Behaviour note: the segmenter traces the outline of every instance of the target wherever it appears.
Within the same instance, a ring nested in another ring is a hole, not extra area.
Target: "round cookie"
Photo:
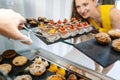
[[[116,39],[112,41],[112,47],[115,51],[120,52],[120,39]]]
[[[0,65],[0,70],[6,73],[7,74],[12,70],[12,66],[9,64],[5,63]]]
[[[18,56],[14,58],[12,62],[15,66],[21,66],[27,63],[27,59],[28,61],[27,57],[23,56]]]
[[[14,50],[7,50],[3,52],[2,56],[5,58],[12,58],[16,55],[16,51]]]

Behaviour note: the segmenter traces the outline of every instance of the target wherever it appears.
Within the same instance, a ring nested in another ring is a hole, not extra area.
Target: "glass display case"
[[[103,74],[96,71],[95,70],[95,64],[94,60],[93,60],[71,45],[61,42],[62,41],[49,45],[46,44],[36,36],[35,35],[31,33],[30,35],[32,40],[33,40],[33,44],[31,45],[25,45],[19,42],[20,41],[9,40],[9,39],[2,36],[0,36],[0,44],[3,46],[0,46],[0,54],[2,54],[2,52],[9,49],[13,49],[17,51],[20,55],[22,55],[26,56],[29,60],[33,60],[36,55],[39,55],[47,60],[60,66],[66,69],[79,74],[88,78],[92,80],[119,80],[119,76],[120,76],[118,73],[120,72],[119,65],[120,65],[120,61],[116,61],[112,70],[107,74]],[[71,14],[71,10],[72,0],[50,0],[52,1],[46,0],[8,0],[0,0],[0,8],[9,8],[14,10],[20,13],[26,18],[31,18],[29,17],[37,18],[40,16],[47,17],[45,18],[52,19],[58,21],[59,19],[62,20],[65,18],[71,19],[70,18]],[[74,38],[66,40],[65,41],[72,43],[74,42]],[[26,35],[27,33],[27,31],[23,30],[21,30],[22,33]],[[77,43],[79,43],[80,42],[79,37]],[[32,28],[32,30],[36,30],[36,28]],[[78,71],[75,70],[77,69]],[[49,6],[49,10],[48,8]]]

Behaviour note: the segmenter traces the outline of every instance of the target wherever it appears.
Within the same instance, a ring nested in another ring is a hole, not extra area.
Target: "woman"
[[[106,33],[111,29],[120,29],[120,13],[118,9],[117,9],[112,5],[98,5],[97,0],[73,0],[73,12],[72,17],[76,17],[77,19],[82,17],[82,18],[86,20],[96,28],[100,31],[98,32],[106,32]],[[108,71],[114,66],[112,65],[104,69],[103,70],[102,72],[104,73],[108,73]],[[95,64],[97,72],[99,70],[100,72],[100,67],[97,66],[99,66],[96,62]]]

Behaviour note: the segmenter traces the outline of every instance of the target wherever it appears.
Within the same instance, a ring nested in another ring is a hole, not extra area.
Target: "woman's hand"
[[[23,42],[21,43],[27,44],[31,44],[32,42],[27,36],[22,34],[19,30],[23,28],[22,27],[21,24],[22,26],[25,22],[25,18],[23,17],[18,13],[13,11],[14,10],[8,9],[0,9],[0,34],[7,37],[11,39],[18,40],[24,40],[27,42]]]

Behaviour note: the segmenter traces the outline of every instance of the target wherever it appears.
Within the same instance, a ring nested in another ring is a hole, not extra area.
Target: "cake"
[[[111,42],[111,38],[110,37],[107,33],[101,32],[99,34],[98,32],[95,36],[96,41],[100,44],[103,45],[109,44]]]
[[[108,32],[108,33],[112,39],[120,38],[120,29],[113,29],[109,31]]]
[[[47,80],[65,80],[65,78],[59,75],[52,75],[48,77]]]
[[[70,25],[69,28],[69,32],[71,36],[73,36],[77,35],[77,28],[76,28],[72,25]]]
[[[5,58],[12,58],[16,55],[16,51],[14,50],[10,50],[12,49],[8,50],[7,50],[2,53],[2,56]]]
[[[36,76],[40,76],[46,71],[46,67],[42,64],[36,64],[34,63],[29,66],[29,71],[32,75]]]
[[[116,39],[112,41],[112,47],[115,51],[120,52],[120,39]]]
[[[65,69],[61,68],[58,68],[56,72],[56,74],[58,74],[62,76],[65,76],[66,74],[66,73]]]
[[[77,80],[77,76],[74,74],[70,74],[67,79],[68,80]]]

